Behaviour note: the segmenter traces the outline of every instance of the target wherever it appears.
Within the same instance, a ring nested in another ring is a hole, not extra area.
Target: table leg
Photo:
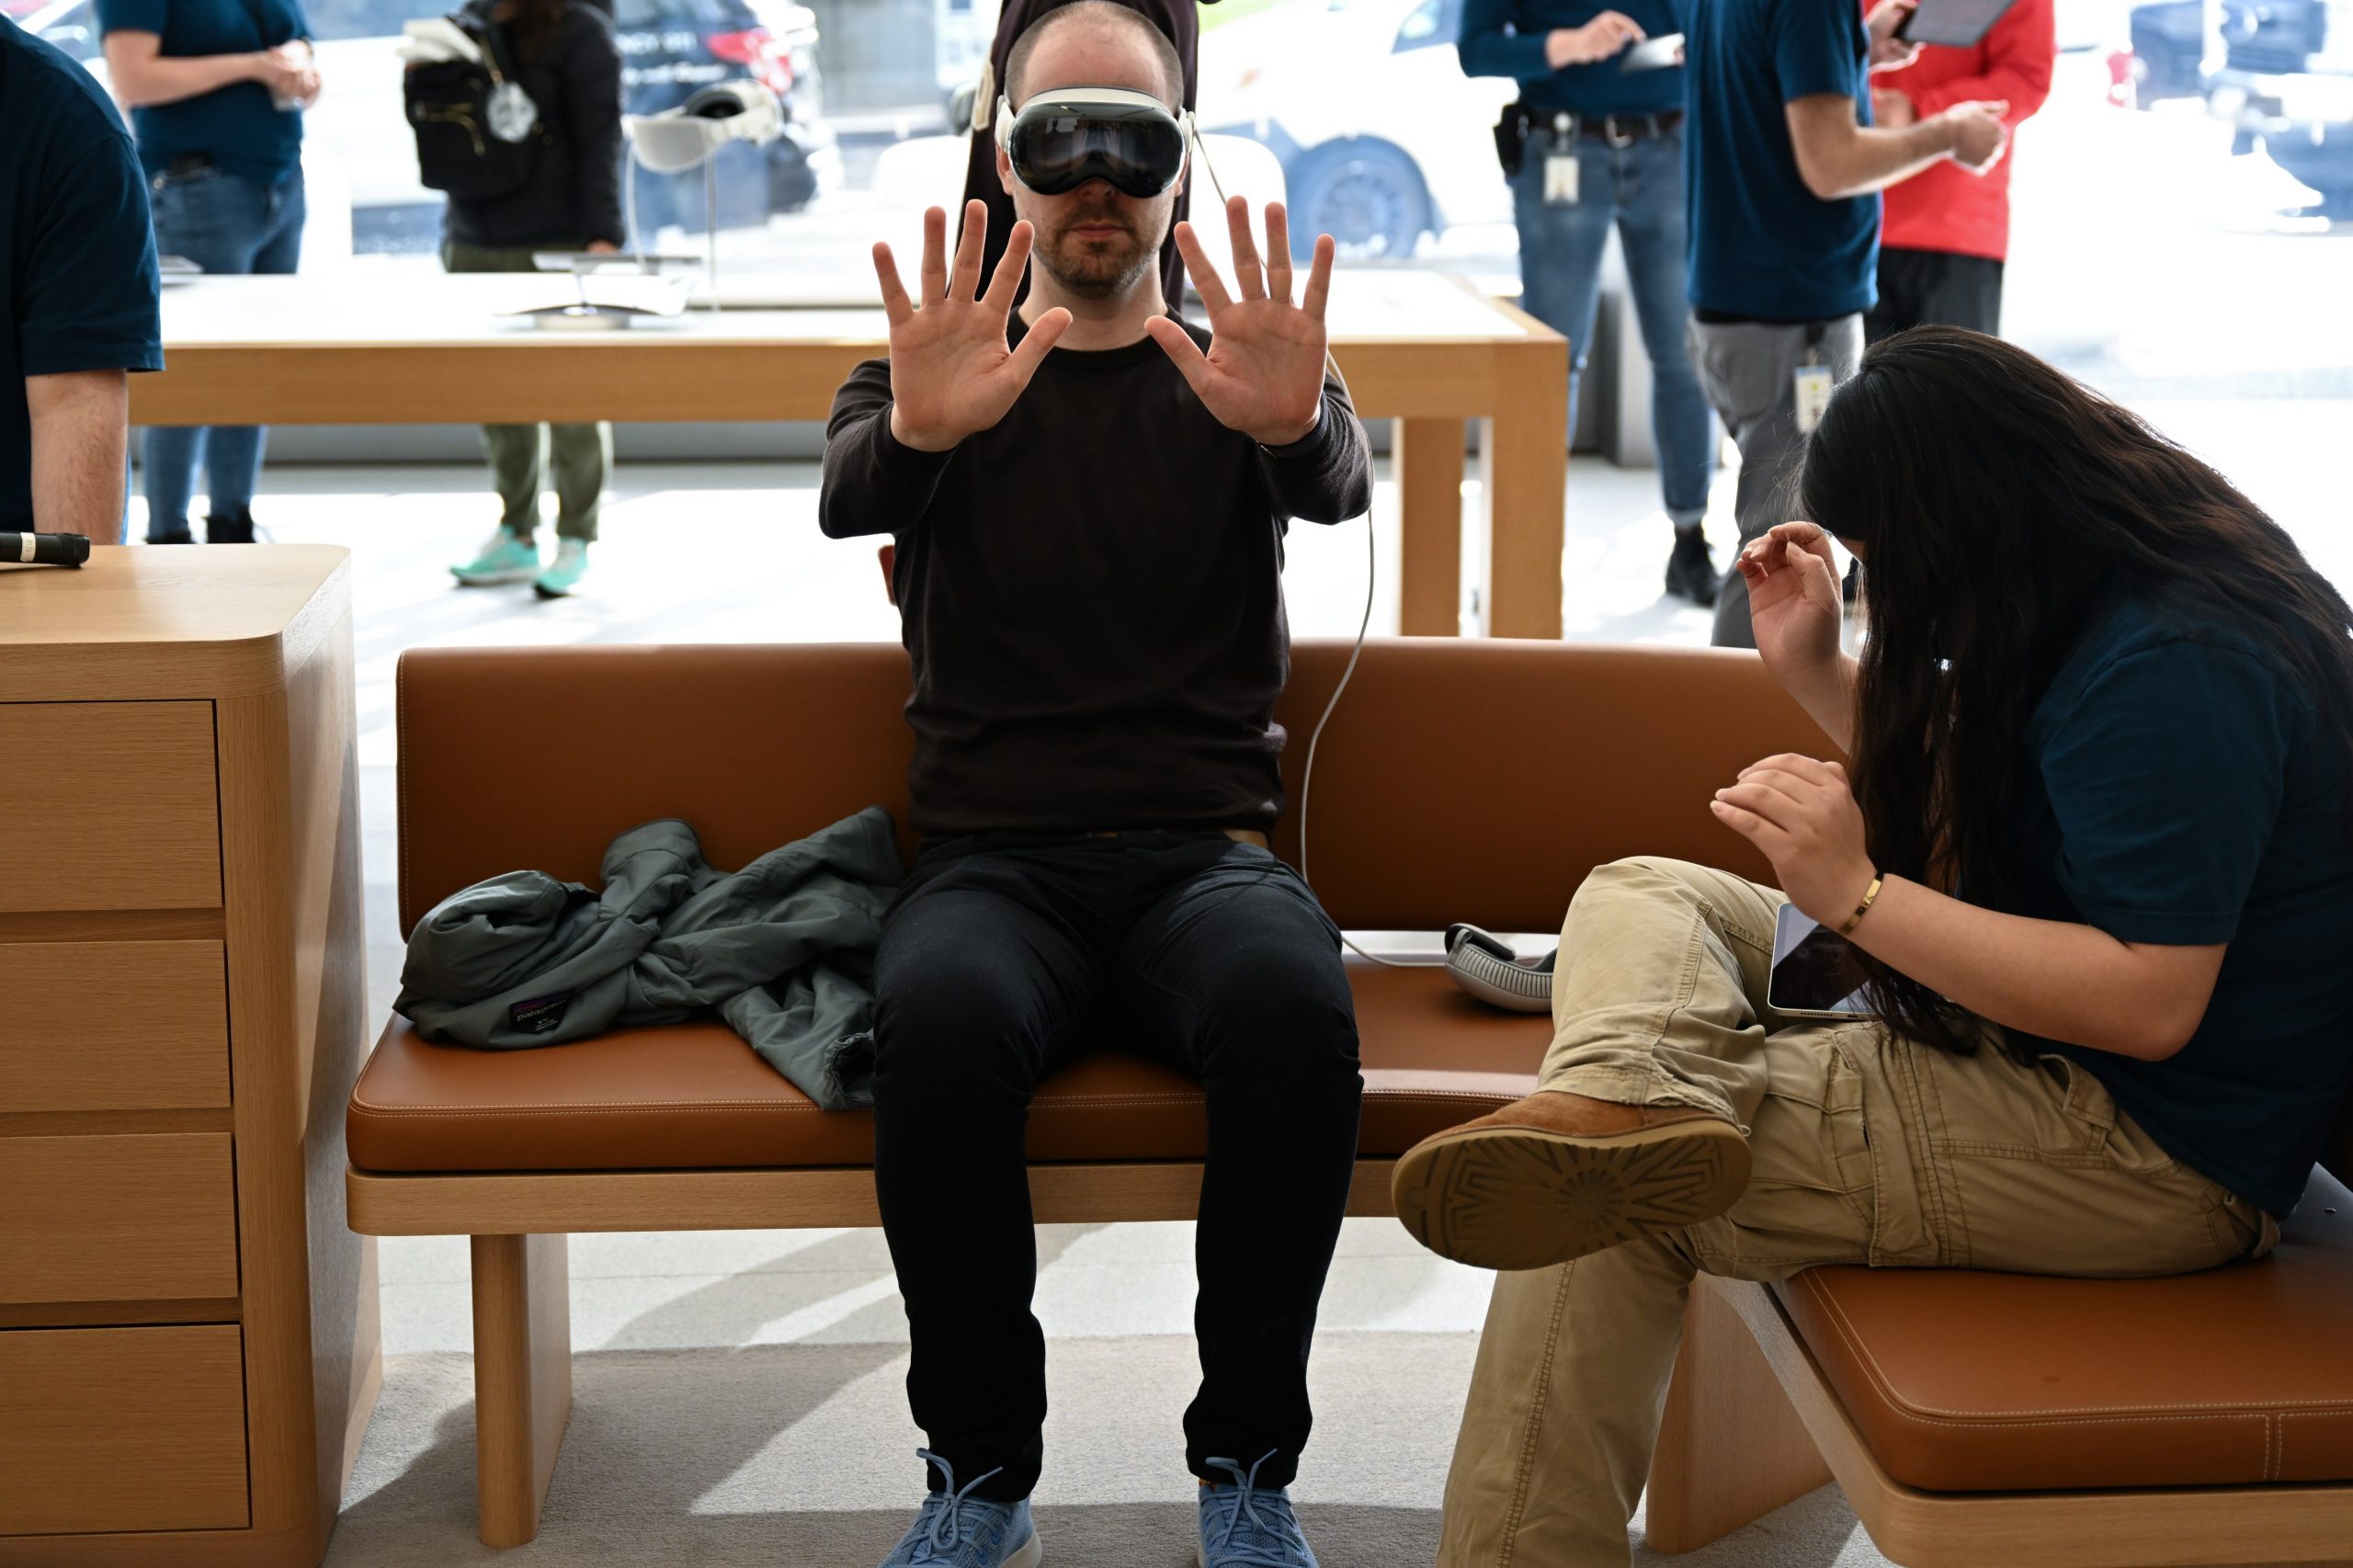
[[[1393,423],[1392,456],[1401,505],[1400,631],[1406,636],[1452,636],[1460,634],[1461,608],[1461,494],[1464,426],[1459,418],[1397,418]]]
[[[1508,351],[1497,412],[1482,422],[1484,518],[1488,550],[1492,634],[1500,637],[1557,639],[1562,635],[1565,507],[1566,410],[1566,343],[1557,339]]]

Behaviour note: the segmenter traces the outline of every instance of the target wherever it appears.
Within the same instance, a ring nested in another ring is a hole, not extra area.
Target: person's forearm
[[[1370,509],[1372,489],[1372,468],[1368,438],[1344,394],[1327,381],[1317,426],[1295,446],[1277,449],[1259,448],[1259,460],[1277,505],[1286,517],[1311,523],[1334,524],[1365,514]]]
[[[1891,877],[1849,938],[1865,951],[1970,1012],[2006,1028],[2140,1060],[2161,1060],[2179,1051],[2198,1027],[2212,987],[2192,996],[2180,985],[2168,986],[2143,952],[2093,926],[2005,915],[1974,906],[1904,879]]]
[[[34,527],[39,532],[84,534],[97,544],[119,544],[122,538],[128,402],[127,375],[119,369],[27,377],[25,381],[31,437],[30,487]]]
[[[836,410],[830,425],[820,489],[820,531],[834,539],[900,532],[913,525],[927,508],[948,461],[946,453],[926,453],[903,445],[889,431],[892,404],[886,403]]]
[[[1859,668],[1856,659],[1842,653],[1829,665],[1797,673],[1774,672],[1779,682],[1843,753],[1852,756],[1854,744],[1854,704]]]
[[[1818,183],[1808,181],[1822,199],[1839,199],[1874,193],[1896,185],[1949,156],[1955,147],[1952,124],[1942,119],[1930,119],[1901,130],[1852,126],[1824,160]]]
[[[134,62],[109,63],[110,81],[118,97],[130,107],[154,107],[197,97],[231,85],[256,78],[261,57],[249,53],[186,57],[156,56]]]

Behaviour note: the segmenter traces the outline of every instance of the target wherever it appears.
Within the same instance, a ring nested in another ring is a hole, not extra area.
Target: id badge
[[[1579,201],[1580,164],[1575,153],[1547,153],[1544,164],[1543,199],[1549,206],[1574,206]]]
[[[1798,368],[1795,373],[1794,402],[1796,429],[1801,436],[1810,435],[1818,426],[1825,412],[1834,389],[1833,371],[1826,366],[1810,365]]]

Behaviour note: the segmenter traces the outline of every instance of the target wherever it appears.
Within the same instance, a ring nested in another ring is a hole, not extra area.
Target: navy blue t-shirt
[[[1653,40],[1680,30],[1668,0],[1620,0],[1614,5],[1593,0],[1464,0],[1458,52],[1466,75],[1514,77],[1523,83],[1522,100],[1537,109],[1588,116],[1645,114],[1683,108],[1683,71],[1677,67],[1626,73],[1622,57],[1555,70],[1545,59],[1546,36],[1553,29],[1583,27],[1608,9],[1631,18]]]
[[[302,114],[276,109],[267,87],[247,80],[176,103],[133,108],[132,124],[141,157],[151,176],[177,156],[202,154],[226,172],[271,183],[299,168]],[[104,33],[126,30],[157,33],[162,55],[181,58],[257,51],[309,36],[309,24],[298,0],[97,0],[97,9]]]
[[[2197,607],[2128,598],[2088,634],[2047,690],[2027,729],[2032,768],[2019,822],[2021,915],[2089,924],[2124,942],[2178,946],[2229,945],[2208,1011],[2188,1046],[2168,1060],[2150,1062],[2072,1045],[2047,1046],[2088,1068],[2138,1125],[2176,1158],[2277,1215],[2292,1209],[2353,1085],[2353,857],[2343,737],[2320,722],[2314,697],[2254,637]]]
[[[1785,107],[1798,98],[1834,94],[1853,99],[1860,123],[1870,125],[1869,39],[1860,6],[1847,0],[1677,0],[1687,37],[1686,184],[1690,244],[1688,298],[1699,310],[1771,321],[1823,321],[1868,311],[1875,304],[1881,202],[1876,193],[1827,202],[1813,195],[1800,175]]]
[[[143,179],[120,119],[87,71],[63,52],[0,17],[0,304],[7,312],[0,341],[0,531],[32,529],[31,444],[25,377],[92,370],[162,369],[157,266]]]

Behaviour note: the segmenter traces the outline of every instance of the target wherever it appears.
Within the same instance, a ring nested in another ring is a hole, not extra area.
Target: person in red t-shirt
[[[2006,158],[1980,176],[1948,161],[1885,190],[1876,306],[1866,316],[1866,341],[1872,344],[1906,328],[1927,324],[1955,325],[1997,335],[2009,225],[2009,163]],[[1874,118],[1881,127],[1900,128],[1937,114],[1956,102],[2006,102],[2006,125],[2012,130],[2040,108],[2051,89],[2056,51],[2052,0],[2018,0],[1977,44],[1969,48],[1925,47],[1910,69],[1877,79],[1872,95]]]

